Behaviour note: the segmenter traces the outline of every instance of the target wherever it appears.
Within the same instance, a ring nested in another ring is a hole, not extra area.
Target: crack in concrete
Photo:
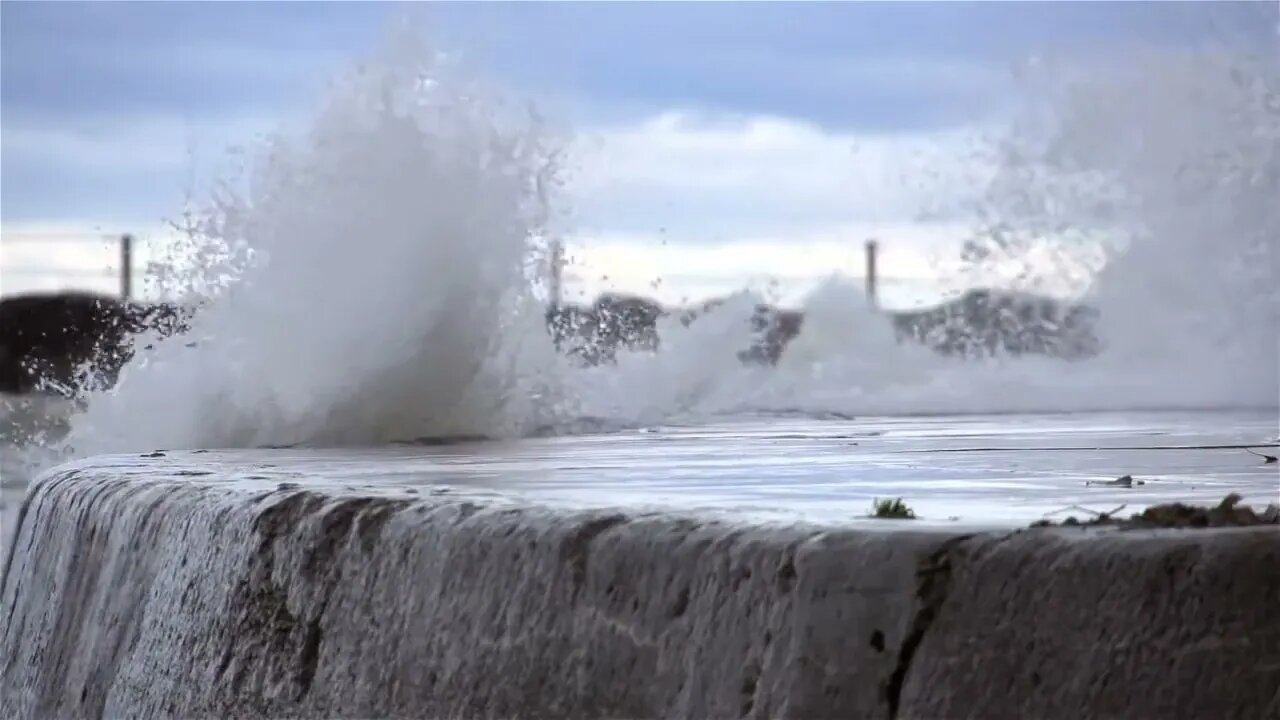
[[[898,716],[902,691],[916,652],[937,615],[950,590],[952,567],[952,553],[956,547],[976,536],[976,532],[949,539],[936,550],[918,561],[916,577],[917,583],[916,597],[917,609],[907,634],[899,649],[896,665],[885,686],[885,699],[888,705],[890,720],[895,720]]]
[[[288,608],[287,589],[277,582],[273,572],[276,562],[276,543],[295,529],[300,520],[324,502],[323,496],[305,491],[291,494],[255,518],[254,529],[259,537],[257,549],[250,558],[247,573],[233,591],[232,607],[239,609],[231,625],[230,639],[219,661],[215,676],[226,681],[231,693],[267,706],[274,701],[267,696],[267,686],[289,678],[295,686],[295,702],[305,697],[313,680],[321,637],[319,623],[325,605],[309,623],[294,615]],[[248,638],[258,638],[250,647],[245,644]],[[242,656],[232,666],[238,652]]]
[[[560,550],[560,559],[569,565],[575,599],[586,581],[589,558],[590,544],[597,536],[618,525],[628,521],[627,516],[622,514],[613,514],[588,520],[577,527],[570,536],[563,540]]]

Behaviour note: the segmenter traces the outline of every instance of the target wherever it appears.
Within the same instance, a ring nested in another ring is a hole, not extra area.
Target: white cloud
[[[894,226],[865,224],[834,227],[801,236],[753,236],[722,243],[672,241],[646,235],[620,234],[569,239],[566,250],[572,263],[566,275],[567,299],[590,298],[608,290],[650,295],[670,305],[696,301],[749,288],[792,306],[831,272],[861,278],[864,264],[864,240],[869,237],[894,237],[900,242],[883,244],[880,259],[881,285],[887,304],[900,305],[935,297],[945,271],[939,272],[939,257],[947,257],[960,226],[943,224]],[[83,289],[115,294],[120,286],[120,236],[126,232],[134,235],[134,294],[148,296],[143,274],[149,260],[157,259],[176,233],[170,228],[139,223],[101,225],[85,222],[5,223],[0,229],[0,294],[67,289]]]
[[[723,295],[748,287],[786,305],[795,305],[822,280],[834,273],[861,280],[865,267],[865,240],[875,238],[879,244],[878,269],[882,301],[891,306],[933,301],[948,289],[947,276],[954,273],[955,249],[968,227],[962,223],[852,223],[782,236],[746,236],[726,242],[684,242],[636,234],[596,235],[568,239],[565,252],[571,263],[566,272],[566,291],[571,299],[611,291],[650,295],[673,305]]]
[[[935,299],[959,284],[958,248],[974,226],[966,211],[994,169],[981,155],[984,128],[973,127],[935,133],[865,135],[832,132],[800,121],[774,117],[706,118],[672,111],[632,122],[588,129],[576,136],[567,200],[577,218],[567,230],[570,267],[567,291],[592,296],[607,289],[650,294],[674,304],[752,287],[791,305],[832,272],[860,279],[864,271],[864,240],[875,237],[880,243],[881,288],[887,305]],[[114,128],[122,134],[46,144],[69,162],[171,169],[173,178],[188,160],[186,136],[178,122],[159,120]],[[130,231],[145,239],[166,234],[151,223],[109,228],[76,223],[4,225],[6,251],[0,258],[8,294],[18,265],[52,267],[64,261],[78,268],[102,268],[103,254],[85,242],[34,243],[41,233],[98,234]],[[206,137],[244,138],[271,128],[269,123],[247,120],[203,127]],[[34,142],[35,134],[19,135],[20,142]],[[142,153],[130,149],[148,137]]]
[[[0,226],[0,294],[8,295],[32,292],[77,289],[113,294],[119,292],[121,285],[121,235],[134,234],[133,253],[133,282],[136,296],[146,295],[142,275],[148,262],[158,257],[163,245],[173,233],[168,228],[140,223],[120,223],[105,225],[91,222],[60,221],[56,222],[7,222]]]
[[[632,230],[683,227],[700,231],[708,241],[748,229],[765,232],[857,222],[906,222],[923,215],[957,216],[973,201],[992,170],[980,156],[989,127],[970,127],[930,133],[874,135],[832,132],[802,121],[777,117],[708,118],[674,110],[634,123],[592,129],[578,134],[569,186],[576,211],[589,228]]]
[[[878,238],[881,248],[880,270],[886,301],[900,304],[935,299],[955,273],[959,247],[973,227],[969,210],[995,169],[983,153],[993,128],[975,126],[936,132],[871,134],[832,132],[810,123],[781,117],[708,117],[673,110],[635,122],[590,129],[577,135],[568,189],[576,220],[567,245],[576,264],[570,270],[569,290],[590,296],[607,289],[654,294],[669,302],[719,295],[749,286],[775,294],[781,302],[792,303],[832,272],[862,277],[865,239]]]

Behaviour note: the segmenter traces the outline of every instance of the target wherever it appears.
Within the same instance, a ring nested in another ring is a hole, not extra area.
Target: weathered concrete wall
[[[921,637],[902,696],[902,716],[920,718],[1280,718],[1280,527],[1244,529],[1135,531],[1093,535],[1083,530],[1021,533],[1006,537],[976,537],[957,548],[934,576],[929,592],[940,599],[920,622]]]
[[[518,505],[502,497],[269,481],[247,468],[236,480],[178,463],[140,473],[136,460],[102,459],[61,468],[33,489],[2,581],[0,713],[3,717],[792,717],[801,718],[950,717],[1261,717],[1280,708],[1280,534],[1271,528],[1230,531],[1097,533],[1063,529],[976,535],[916,530],[904,523],[840,530],[753,527],[693,519],[600,511],[570,512]]]

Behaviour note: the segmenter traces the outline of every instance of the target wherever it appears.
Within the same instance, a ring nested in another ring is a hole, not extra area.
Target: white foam
[[[1083,63],[1040,63],[1022,76],[1026,109],[993,151],[1000,169],[977,213],[980,253],[971,259],[973,277],[1015,276],[1021,287],[1055,289],[1078,283],[1080,274],[1100,265],[1085,300],[1101,309],[1102,355],[1082,363],[1035,357],[959,363],[893,343],[882,319],[870,317],[854,288],[824,288],[809,297],[807,326],[774,376],[746,402],[758,408],[806,408],[855,414],[1273,406],[1280,388],[1276,339],[1280,336],[1280,145],[1280,63],[1214,48],[1177,50],[1136,47]]]
[[[206,258],[193,269],[204,281],[214,268],[221,276],[205,286],[225,286],[206,303],[190,331],[199,348],[171,340],[125,371],[115,391],[92,398],[90,410],[77,419],[70,441],[79,452],[152,447],[231,446],[303,442],[362,444],[433,434],[518,434],[543,423],[555,407],[552,346],[540,326],[542,312],[525,277],[538,220],[543,216],[538,180],[555,169],[536,127],[505,110],[477,84],[453,75],[440,56],[410,32],[400,32],[375,60],[338,82],[303,136],[277,139],[262,149],[240,193],[232,185],[200,211],[195,242]]]
[[[578,369],[553,353],[530,274],[557,202],[555,150],[534,123],[521,119],[482,85],[455,71],[412,33],[401,33],[375,58],[337,85],[302,136],[274,141],[255,156],[249,172],[203,206],[191,240],[201,259],[193,270],[212,292],[192,331],[199,348],[168,341],[126,370],[116,390],[91,398],[89,411],[76,418],[69,442],[76,453],[210,446],[234,447],[282,443],[371,444],[431,435],[518,435],[591,416],[626,425],[744,410],[790,410],[866,414],[1172,407],[1274,406],[1277,398],[1277,301],[1280,161],[1275,67],[1215,51],[1145,51],[1107,58],[1103,67],[1047,66],[1027,76],[1029,120],[1013,125],[992,191],[977,217],[1041,239],[1040,228],[1080,229],[1092,244],[1048,249],[1076,260],[1098,250],[1093,237],[1117,237],[1090,297],[1102,309],[1104,354],[1084,363],[1033,357],[967,364],[896,342],[886,321],[863,306],[860,290],[833,280],[809,297],[807,326],[776,369],[742,367],[735,354],[745,346],[750,300],[728,304],[687,328],[668,321],[660,355],[623,353],[616,367]],[[996,255],[1009,264],[1025,246],[1013,242]],[[1062,267],[1042,264],[1050,283]]]

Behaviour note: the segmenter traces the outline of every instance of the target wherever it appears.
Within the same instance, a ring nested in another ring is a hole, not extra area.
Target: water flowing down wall
[[[157,717],[691,717],[891,718],[1268,717],[1280,711],[1280,532],[1273,527],[1191,531],[1095,531],[1072,529],[969,533],[897,525],[855,528],[773,527],[616,508],[574,512],[523,504],[501,494],[389,485],[368,473],[362,482],[337,484],[295,471],[282,483],[265,452],[254,463],[203,462],[201,455],[101,458],[65,466],[46,476],[30,494],[2,580],[0,712],[6,718]]]

